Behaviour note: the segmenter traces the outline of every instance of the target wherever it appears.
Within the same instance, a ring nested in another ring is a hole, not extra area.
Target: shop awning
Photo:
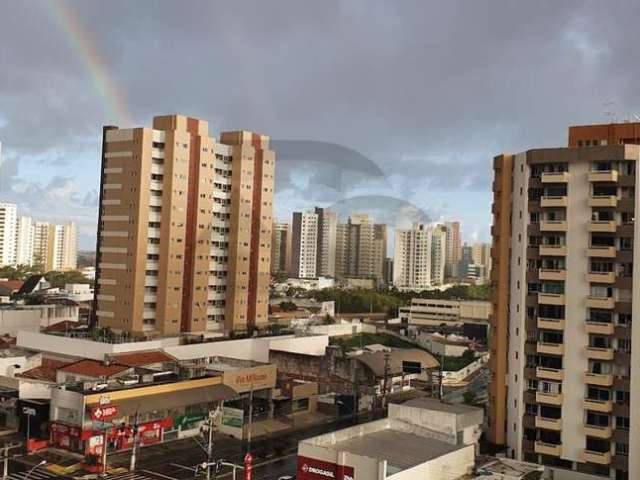
[[[237,391],[226,385],[221,384],[211,386],[199,387],[177,392],[170,392],[152,395],[141,396],[136,398],[121,400],[116,400],[112,403],[118,407],[118,416],[133,415],[137,413],[144,413],[162,410],[173,409],[186,406],[234,399],[238,396]]]

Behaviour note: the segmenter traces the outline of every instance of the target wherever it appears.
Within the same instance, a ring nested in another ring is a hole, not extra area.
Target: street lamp
[[[43,460],[37,464],[30,469],[27,473],[24,478],[24,480],[28,480],[29,476],[31,475],[34,470],[46,464],[48,462],[45,460]]]

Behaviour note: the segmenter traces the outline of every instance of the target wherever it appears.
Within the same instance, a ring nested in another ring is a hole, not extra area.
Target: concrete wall
[[[414,467],[386,477],[389,480],[405,480],[428,479],[453,479],[460,478],[464,475],[472,472],[474,465],[475,456],[474,447],[470,445]]]
[[[344,323],[325,325],[319,325],[309,326],[307,330],[311,333],[321,335],[326,335],[330,337],[337,336],[343,336],[361,333],[376,333],[377,329],[375,325],[373,325],[362,323],[350,323],[346,322]]]

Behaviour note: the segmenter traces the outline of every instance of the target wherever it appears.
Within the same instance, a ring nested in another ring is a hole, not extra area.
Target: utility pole
[[[445,355],[441,354],[441,358],[439,372],[439,378],[438,395],[438,399],[442,401],[443,393],[443,372],[444,356]]]
[[[388,379],[389,371],[389,364],[390,356],[389,352],[385,352],[384,357],[384,368],[383,391],[383,409],[386,407],[387,401]]]
[[[213,452],[213,417],[210,411],[209,415],[208,424],[209,427],[208,432],[207,459],[206,479],[209,480],[211,479],[211,472],[210,465]]]
[[[15,444],[5,444],[2,448],[4,457],[3,458],[3,480],[7,479],[8,477],[9,452],[9,450],[20,447],[21,446],[20,442]]]
[[[251,383],[249,402],[249,422],[247,438],[247,452],[251,451],[252,432],[253,412],[253,405],[254,387]]]
[[[130,471],[135,471],[137,448],[138,425],[139,420],[138,413],[136,411],[135,418],[135,422],[133,426],[133,441],[130,462]]]

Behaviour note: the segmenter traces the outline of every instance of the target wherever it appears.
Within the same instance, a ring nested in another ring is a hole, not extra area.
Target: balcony
[[[585,325],[585,329],[586,333],[592,334],[605,335],[613,335],[615,331],[615,325],[612,323],[598,322],[594,322],[587,320]]]
[[[598,426],[585,424],[584,429],[585,435],[596,438],[607,439],[611,438],[613,433],[611,426]]]
[[[551,444],[540,441],[536,441],[534,445],[534,451],[539,454],[560,457],[562,450],[561,445]]]
[[[538,272],[538,276],[540,280],[561,281],[566,280],[566,270],[546,269],[541,268]]]
[[[588,296],[586,301],[587,307],[591,308],[602,309],[613,309],[615,306],[615,299],[611,297],[602,297]]]
[[[540,202],[541,207],[567,207],[568,202],[567,199],[567,195],[563,196],[542,196]]]
[[[563,294],[545,293],[538,293],[538,304],[559,305],[565,305],[565,298]]]
[[[591,220],[593,221],[588,222],[587,228],[588,232],[602,232],[615,233],[617,229],[617,223],[615,220],[605,221],[595,221]]]
[[[613,402],[610,400],[606,400],[588,399],[588,398],[584,400],[584,409],[598,412],[603,413],[611,413],[613,409]]]
[[[569,172],[543,172],[540,177],[543,184],[550,183],[567,183],[569,179]]]
[[[555,419],[551,418],[547,418],[539,416],[535,416],[535,427],[550,430],[556,431],[560,431],[562,427],[562,422],[561,418]]]
[[[588,201],[588,206],[593,207],[616,207],[618,202],[617,196],[613,195],[602,195],[600,196],[591,196]]]
[[[588,180],[591,182],[617,182],[618,180],[619,172],[616,170],[612,170],[610,171],[592,171],[588,173]]]
[[[563,220],[541,220],[540,223],[540,231],[563,232],[567,232],[567,222]]]
[[[542,354],[563,355],[564,351],[564,344],[553,343],[541,342],[537,342],[537,353]]]
[[[591,359],[598,360],[610,361],[614,359],[614,352],[613,348],[609,348],[593,347],[590,346],[586,347],[586,356]]]
[[[592,246],[588,248],[587,253],[589,257],[612,258],[616,258],[616,248],[613,246]]]
[[[562,405],[562,393],[550,393],[536,392],[536,403],[543,403],[547,405]]]
[[[562,245],[539,245],[539,254],[542,256],[566,256],[566,246]],[[615,258],[615,251],[614,256]]]
[[[541,329],[556,330],[564,330],[565,323],[564,319],[555,319],[543,318],[541,317],[537,319],[537,328]]]
[[[584,449],[582,453],[582,458],[584,462],[593,463],[603,465],[609,465],[611,462],[611,452],[597,452]]]
[[[562,369],[556,369],[544,367],[536,367],[536,376],[540,379],[547,379],[551,380],[562,381],[564,377],[564,373]]]
[[[586,372],[584,375],[584,383],[592,385],[602,386],[609,387],[613,385],[614,378],[612,374],[601,374]]]
[[[595,283],[614,284],[616,280],[616,274],[613,272],[589,272],[586,279],[590,282]]]
[[[563,401],[563,397],[562,393],[550,393],[536,392],[535,399],[536,403],[546,404],[551,405],[561,406]]]

